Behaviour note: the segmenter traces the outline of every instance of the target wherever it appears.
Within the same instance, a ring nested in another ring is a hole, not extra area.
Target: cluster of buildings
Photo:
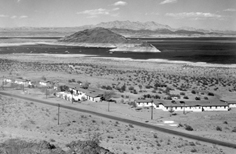
[[[3,79],[4,84],[11,83],[12,83],[26,87],[47,87],[56,91],[55,96],[72,102],[74,101],[78,101],[87,100],[94,102],[99,102],[103,99],[104,93],[105,92],[99,89],[89,87],[86,89],[82,88],[81,84],[64,84],[53,81],[41,80],[30,80],[17,77],[7,77]],[[152,107],[156,109],[160,109],[164,111],[175,111],[192,112],[215,111],[228,111],[232,108],[236,107],[236,102],[227,102],[219,99],[207,100],[198,100],[200,101],[195,100],[191,101],[187,100],[182,101],[177,99],[171,100],[149,99],[138,99],[134,101],[136,108]]]
[[[190,101],[178,101],[168,100],[150,99],[137,99],[139,100],[135,100],[135,105],[137,108],[152,107],[156,109],[160,109],[164,111],[171,111],[194,112],[215,111],[229,111],[231,108],[236,107],[236,102],[228,102],[221,100],[212,100]]]
[[[54,81],[40,80],[30,80],[17,77],[4,77],[3,80],[4,84],[13,84],[31,88],[32,87],[47,87],[56,91],[55,96],[70,101],[76,101],[87,100],[95,102],[100,102],[103,96],[104,92],[104,91],[97,89],[89,87],[86,89],[82,88],[81,84],[65,84]],[[66,89],[60,88],[62,87],[67,87]]]
[[[55,83],[55,82],[44,80],[36,80],[24,79],[21,77],[4,77],[3,80],[4,84],[13,84],[20,85],[26,87],[35,87],[39,86],[46,87],[52,87]]]
[[[86,89],[82,88],[81,85],[73,84],[64,84],[59,86],[64,86],[68,87],[68,90],[57,92],[56,95],[57,97],[70,101],[77,101],[88,100],[94,102],[99,102],[101,101],[103,97],[104,91],[97,89],[89,87]]]

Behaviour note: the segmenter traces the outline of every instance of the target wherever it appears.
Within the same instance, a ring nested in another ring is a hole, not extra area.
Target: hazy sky
[[[232,30],[236,30],[236,0],[126,0],[122,1],[116,0],[0,0],[0,27],[19,27],[23,26],[40,27],[64,27],[79,26],[117,20],[125,20],[145,22],[148,21],[152,21],[163,24],[166,24],[174,28],[183,27],[189,27],[209,29]]]

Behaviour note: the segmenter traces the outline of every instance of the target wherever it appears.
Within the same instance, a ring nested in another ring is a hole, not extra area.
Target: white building
[[[229,111],[230,107],[230,106],[227,102],[218,100],[210,101],[180,101],[162,100],[153,99],[155,100],[146,99],[148,100],[137,100],[135,101],[136,105],[138,108],[143,107],[148,107],[152,106],[156,109],[160,109],[164,111],[174,111],[179,112],[177,111],[185,112],[183,111],[190,112],[194,112],[213,111]],[[231,104],[232,106],[236,106],[235,104]]]
[[[156,109],[156,105],[154,104],[152,99],[138,99],[136,100],[135,101],[136,107],[140,108],[147,107],[155,106]]]

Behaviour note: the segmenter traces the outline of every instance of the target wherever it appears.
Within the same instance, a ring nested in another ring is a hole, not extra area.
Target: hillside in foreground
[[[0,153],[3,154],[7,154],[11,153],[16,154],[69,154],[74,153],[99,154],[114,154],[108,150],[101,147],[94,141],[73,141],[67,145],[68,150],[66,151],[62,150],[62,148],[58,147],[58,146],[46,141],[41,141],[37,143],[35,142],[28,142],[23,140],[17,139],[10,139],[0,144]]]

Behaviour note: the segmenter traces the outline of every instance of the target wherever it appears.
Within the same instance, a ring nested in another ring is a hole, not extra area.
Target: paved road
[[[114,120],[130,124],[147,128],[162,132],[170,134],[176,135],[187,138],[195,140],[202,141],[208,143],[215,144],[236,149],[236,144],[222,141],[217,140],[213,139],[206,138],[181,132],[160,127],[144,123],[131,120],[123,118],[113,116],[100,113],[83,109],[75,108],[70,106],[62,105],[60,103],[60,107],[67,109],[76,111],[81,112],[92,114],[94,115],[103,117]],[[9,96],[17,98],[23,99],[40,103],[54,106],[58,106],[59,105],[48,101],[34,99],[16,95],[3,92],[0,92],[1,95]]]

